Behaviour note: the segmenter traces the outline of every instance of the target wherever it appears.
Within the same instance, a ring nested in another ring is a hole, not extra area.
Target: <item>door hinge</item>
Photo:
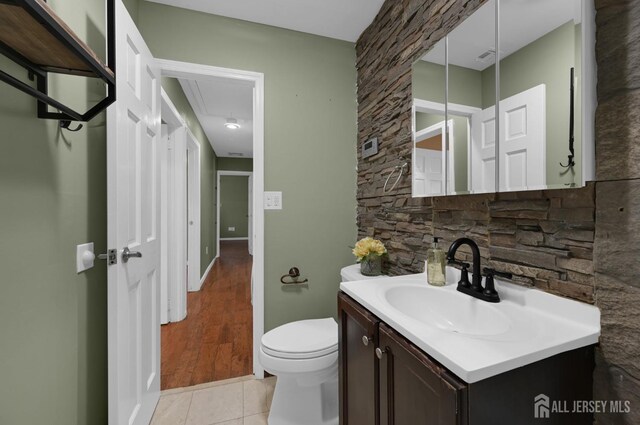
[[[107,265],[113,265],[117,264],[117,260],[118,250],[116,249],[109,249],[106,254],[100,254],[98,255],[98,259],[107,260]]]

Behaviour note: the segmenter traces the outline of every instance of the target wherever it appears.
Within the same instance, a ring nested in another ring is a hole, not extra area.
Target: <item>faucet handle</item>
[[[494,275],[499,275],[501,276],[506,275],[509,273],[498,272],[492,268],[483,268],[483,272],[485,275],[485,284],[482,293],[487,301],[492,302],[499,302],[500,300],[499,296],[495,288]]]
[[[469,264],[462,262],[461,263],[461,268],[462,266],[460,279],[458,282],[458,286],[460,287],[469,288],[471,285],[468,275],[468,270]]]

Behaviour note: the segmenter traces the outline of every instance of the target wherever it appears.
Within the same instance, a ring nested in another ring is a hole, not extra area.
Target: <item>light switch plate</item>
[[[76,259],[77,273],[80,273],[93,267],[94,267],[95,254],[94,251],[94,242],[78,245],[77,246],[76,255]]]
[[[282,210],[283,197],[281,191],[264,191],[264,210]]]
[[[228,231],[231,232],[235,232],[235,227],[228,227]]]

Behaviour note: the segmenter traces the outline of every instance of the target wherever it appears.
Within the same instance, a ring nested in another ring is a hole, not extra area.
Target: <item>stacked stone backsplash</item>
[[[597,305],[602,314],[602,337],[597,353],[594,394],[598,400],[631,400],[631,412],[626,414],[600,413],[595,415],[596,424],[640,424],[640,187],[640,21],[640,2],[631,0],[595,0],[597,16],[598,108],[596,114],[596,151],[597,181],[579,189],[573,189],[427,198],[411,198],[411,173],[405,175],[391,192],[384,193],[383,187],[388,174],[404,162],[411,160],[411,64],[482,4],[484,0],[386,0],[375,20],[357,41],[358,97],[358,146],[373,136],[379,139],[379,154],[366,159],[358,158],[358,237],[374,236],[384,241],[389,251],[389,273],[422,272],[427,250],[434,234],[443,238],[444,247],[458,237],[469,236],[478,242],[484,264],[513,273],[515,282]],[[469,251],[459,254],[468,259]]]
[[[484,265],[513,274],[515,283],[539,288],[554,293],[590,303],[594,303],[593,248],[595,225],[594,217],[595,205],[594,184],[581,189],[540,191],[434,198],[418,201],[422,204],[412,208],[410,194],[363,199],[359,213],[359,228],[362,236],[371,235],[382,240],[389,249],[389,273],[423,272],[426,253],[434,235],[441,238],[441,245],[445,248],[457,238],[468,236],[478,243]],[[470,250],[463,246],[457,257],[471,262]]]

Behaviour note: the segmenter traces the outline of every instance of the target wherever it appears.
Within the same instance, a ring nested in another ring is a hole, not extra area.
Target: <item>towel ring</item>
[[[393,170],[389,173],[389,175],[386,180],[383,189],[383,194],[385,194],[391,192],[396,187],[400,180],[404,172],[404,169],[408,166],[408,162],[406,161],[399,165],[395,166]],[[394,173],[399,170],[399,172],[398,176],[393,184],[389,190],[387,190],[387,186],[389,182],[389,181],[394,174]]]

